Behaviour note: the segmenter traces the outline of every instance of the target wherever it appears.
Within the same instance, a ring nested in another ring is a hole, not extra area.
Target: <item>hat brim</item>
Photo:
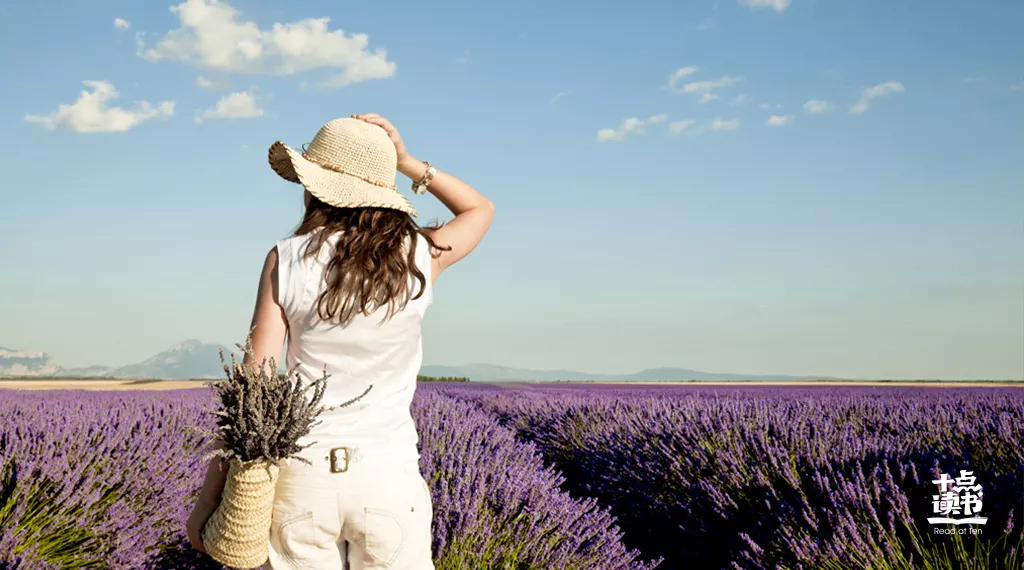
[[[406,198],[396,190],[375,185],[365,181],[357,177],[327,169],[305,158],[299,153],[281,141],[276,141],[271,146],[268,153],[268,158],[271,168],[280,176],[287,181],[300,184],[314,196],[325,203],[337,207],[371,207],[397,209],[418,218],[416,210]]]

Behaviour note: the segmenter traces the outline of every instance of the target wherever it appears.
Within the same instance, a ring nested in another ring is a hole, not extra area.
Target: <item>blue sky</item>
[[[660,365],[721,372],[810,374],[866,378],[1024,378],[1024,129],[1024,42],[1016,32],[1024,21],[1021,2],[746,0],[678,2],[516,2],[368,3],[189,0],[185,3],[104,1],[0,4],[0,171],[0,341],[2,347],[47,351],[64,366],[134,363],[189,337],[229,345],[245,338],[261,261],[274,242],[294,228],[302,211],[300,189],[280,180],[266,165],[266,150],[275,139],[301,145],[332,117],[375,111],[394,120],[413,154],[467,180],[497,204],[496,222],[476,252],[440,278],[425,326],[425,364],[478,363],[619,373]],[[432,197],[411,196],[423,222],[451,217]]]

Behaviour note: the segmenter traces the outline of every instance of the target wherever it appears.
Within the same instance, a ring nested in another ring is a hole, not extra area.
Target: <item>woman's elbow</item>
[[[482,203],[478,206],[488,217],[493,219],[494,214],[495,210],[495,205],[490,199],[484,198]]]

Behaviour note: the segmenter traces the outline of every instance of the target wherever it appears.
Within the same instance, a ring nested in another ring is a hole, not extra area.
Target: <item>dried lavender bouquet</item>
[[[360,395],[344,403],[328,407],[320,406],[329,376],[325,369],[323,376],[304,386],[295,366],[284,375],[278,375],[276,359],[266,359],[258,365],[238,364],[232,354],[230,367],[226,362],[222,350],[220,356],[227,380],[205,382],[215,394],[219,409],[214,412],[217,427],[212,434],[224,441],[225,448],[213,451],[205,456],[204,461],[217,456],[246,463],[258,461],[279,467],[281,460],[293,457],[309,464],[305,458],[295,455],[313,443],[300,447],[296,442],[320,422],[316,417],[323,412],[348,406],[362,398],[373,388],[372,384]],[[245,346],[235,345],[255,362],[249,333]],[[312,390],[312,397],[306,396]]]
[[[325,407],[320,405],[329,375],[325,370],[323,376],[305,386],[295,368],[283,375],[278,374],[276,360],[272,358],[250,365],[238,364],[232,354],[230,367],[221,352],[220,357],[227,379],[204,383],[214,391],[217,408],[214,412],[217,427],[209,434],[223,441],[223,448],[215,449],[205,456],[204,461],[218,456],[229,461],[229,469],[219,505],[204,527],[203,543],[208,553],[220,563],[233,568],[256,568],[267,560],[274,491],[282,460],[294,458],[309,464],[309,460],[297,455],[305,446],[298,446],[298,440],[321,422],[317,418],[322,412],[348,406],[362,398],[372,389],[372,385],[357,397],[336,406]],[[236,345],[254,363],[250,331],[244,346]]]

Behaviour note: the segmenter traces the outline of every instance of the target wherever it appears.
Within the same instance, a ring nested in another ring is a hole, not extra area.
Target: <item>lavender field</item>
[[[434,492],[434,560],[438,570],[513,569],[962,569],[1024,568],[1022,502],[1024,498],[1024,390],[1015,388],[775,387],[609,387],[552,385],[511,389],[482,385],[421,383],[412,409],[421,433],[422,470]],[[202,479],[201,440],[187,426],[210,426],[210,393],[205,389],[142,392],[0,391],[0,569],[186,569],[221,568],[187,546],[183,526]],[[981,534],[937,534],[953,525],[929,524],[941,472],[957,478],[961,470],[972,471],[983,491]]]

